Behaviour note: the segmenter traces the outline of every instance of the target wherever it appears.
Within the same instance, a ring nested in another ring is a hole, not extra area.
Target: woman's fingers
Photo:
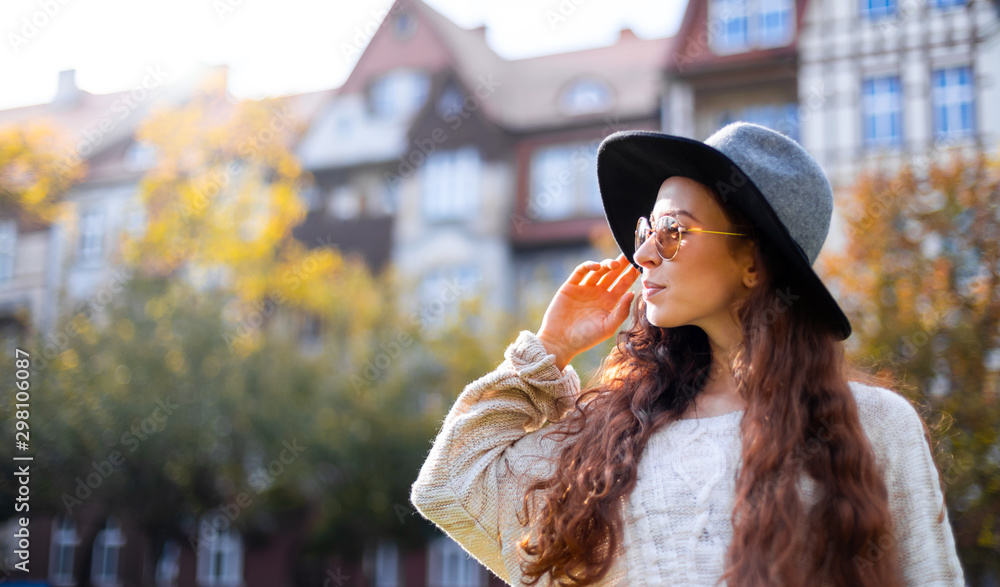
[[[640,275],[640,271],[636,269],[633,265],[629,264],[624,270],[620,272],[618,280],[611,289],[611,291],[614,295],[619,296],[624,295],[635,282]]]
[[[623,254],[615,259],[606,259],[601,262],[591,261],[586,261],[577,266],[574,271],[567,280],[569,284],[587,286],[599,286],[607,288],[632,267]]]
[[[581,285],[583,280],[587,277],[589,273],[600,267],[600,264],[593,261],[585,261],[576,267],[574,271],[568,279],[568,283],[576,285]]]
[[[597,283],[597,286],[606,289],[610,288],[613,283],[626,273],[631,266],[626,257],[622,254],[618,258],[611,262],[611,270],[603,275]]]
[[[598,265],[599,266],[592,271],[581,281],[580,285],[586,286],[599,284],[602,278],[612,271],[618,268],[619,264],[617,260],[606,259]]]

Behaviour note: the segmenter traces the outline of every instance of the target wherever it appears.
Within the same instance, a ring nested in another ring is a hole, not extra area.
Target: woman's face
[[[657,327],[699,326],[711,336],[722,329],[731,330],[736,323],[730,313],[733,303],[746,295],[756,279],[750,240],[737,237],[684,231],[677,254],[669,261],[659,256],[653,237],[649,238],[635,251],[635,260],[642,268],[642,294],[646,303],[646,315],[649,322]],[[689,178],[674,176],[663,182],[649,218],[651,225],[663,215],[674,216],[682,227],[725,232],[740,232],[731,225],[705,185]],[[727,240],[737,238],[745,242],[737,247],[738,253],[734,255]]]

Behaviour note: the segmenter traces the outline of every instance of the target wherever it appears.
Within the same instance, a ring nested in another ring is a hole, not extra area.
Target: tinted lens
[[[650,228],[647,220],[645,217],[641,217],[637,224],[635,235],[635,250],[638,250],[641,245],[647,240],[650,232]]]
[[[668,216],[663,216],[656,221],[656,241],[659,254],[666,259],[671,259],[676,254],[680,240],[680,235],[679,224],[675,218]]]

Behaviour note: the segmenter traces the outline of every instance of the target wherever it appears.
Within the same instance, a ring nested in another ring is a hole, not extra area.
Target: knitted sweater
[[[468,385],[453,404],[410,492],[413,505],[492,572],[512,586],[521,584],[519,540],[528,529],[517,520],[528,483],[551,475],[561,436],[541,438],[550,428],[545,422],[557,420],[570,409],[580,390],[580,379],[571,365],[559,372],[554,359],[533,333],[524,330],[505,352],[505,360],[493,371]],[[724,556],[733,534],[731,519],[734,503],[735,478],[740,466],[741,447],[739,433],[742,410],[718,416],[672,421],[652,435],[640,462],[635,489],[621,503],[625,531],[610,572],[600,584],[639,587],[661,585],[712,586],[723,572]],[[907,585],[965,585],[948,516],[939,524],[937,520],[943,501],[938,474],[925,439],[919,415],[905,398],[889,390],[850,383],[858,407],[861,423],[872,446],[888,490],[895,534],[871,544],[867,555],[876,561],[889,548],[897,547]],[[816,488],[805,480],[798,484],[805,506],[815,503]],[[532,509],[542,503],[536,496]]]

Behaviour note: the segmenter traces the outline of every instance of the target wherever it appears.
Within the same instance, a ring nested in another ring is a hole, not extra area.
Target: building
[[[947,158],[953,152],[994,152],[1000,142],[1000,116],[995,107],[1000,101],[1000,6],[991,0],[868,0],[860,2],[809,2],[805,10],[799,44],[800,74],[799,80],[803,145],[818,159],[837,191],[848,187],[861,172],[894,169],[906,162],[921,168],[930,160]]]
[[[730,2],[719,0],[690,0],[665,68],[662,100],[663,132],[704,140],[721,127],[736,120],[755,122],[783,132],[796,140],[800,140],[797,110],[799,101],[798,60],[799,24],[807,2],[794,0]]]

